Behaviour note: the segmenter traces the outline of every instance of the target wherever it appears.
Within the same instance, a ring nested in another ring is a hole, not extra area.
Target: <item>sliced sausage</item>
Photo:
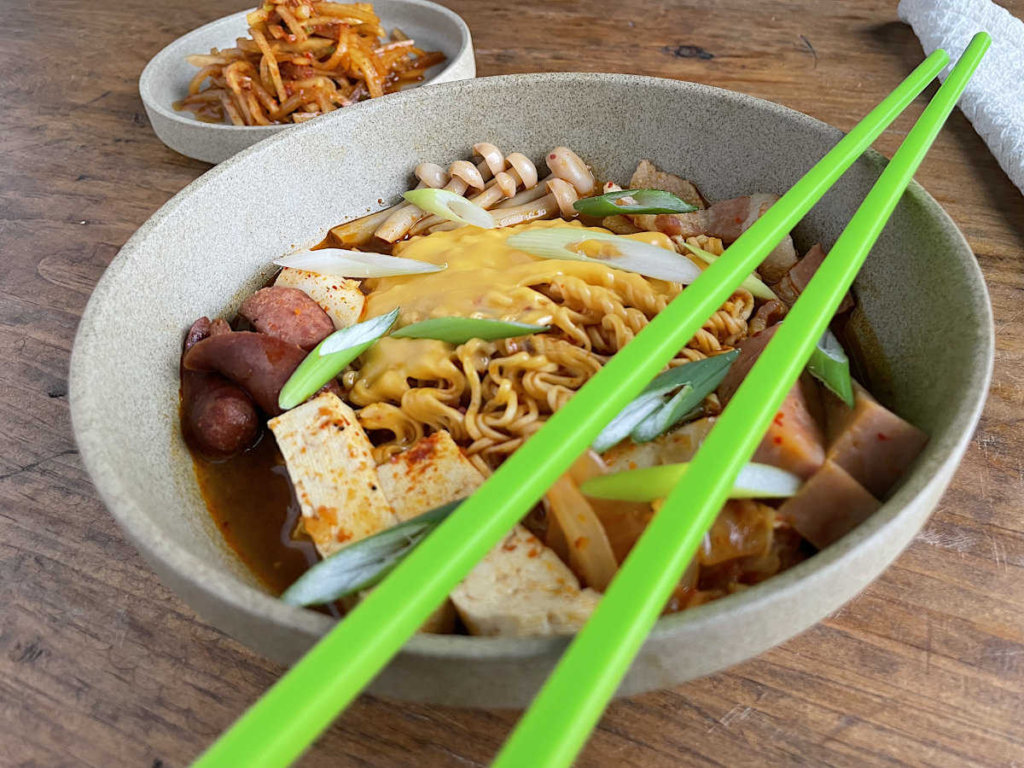
[[[301,290],[291,287],[273,286],[258,290],[244,301],[239,309],[239,314],[248,320],[257,331],[298,346],[308,352],[334,331],[334,323],[320,305]]]
[[[844,468],[848,473],[876,497],[883,498],[925,446],[929,437],[922,431],[882,406],[858,383],[854,381],[855,407],[851,409],[835,396],[827,395],[825,402],[829,443],[828,458]]]
[[[840,466],[832,461],[827,461],[800,489],[796,495],[786,501],[778,511],[779,517],[790,521],[795,529],[814,546],[821,549],[836,541],[877,511],[880,505],[877,499]]]
[[[242,387],[265,412],[271,415],[279,415],[278,398],[280,391],[291,375],[306,356],[306,352],[298,346],[269,335],[253,332],[235,332],[207,338],[197,343],[184,354],[183,365],[187,370],[196,371],[217,372]]]
[[[212,335],[230,334],[230,327],[222,320],[210,321],[204,317],[196,321],[186,334],[180,375],[183,413],[183,429],[187,440],[206,459],[223,459],[238,454],[255,443],[260,431],[260,423],[255,405],[243,389],[218,374],[186,370],[183,357],[191,348]]]

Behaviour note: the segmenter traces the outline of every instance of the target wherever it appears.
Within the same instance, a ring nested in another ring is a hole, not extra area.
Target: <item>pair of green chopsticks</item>
[[[666,364],[787,233],[948,62],[948,54],[938,49],[841,141],[617,355],[381,583],[196,762],[200,768],[249,768],[285,766],[295,760],[348,703],[368,684],[449,593],[591,443],[600,431]],[[912,129],[761,356],[731,400],[682,479],[628,556],[591,618],[576,638],[494,763],[503,768],[555,768],[571,764],[635,656],[723,503],[742,465],[749,460],[785,396],[800,373],[892,211],[992,41],[987,34],[979,32]]]

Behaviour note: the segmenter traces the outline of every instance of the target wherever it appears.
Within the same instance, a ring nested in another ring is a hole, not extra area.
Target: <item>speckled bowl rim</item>
[[[139,91],[141,99],[147,108],[172,121],[215,131],[247,132],[253,135],[270,137],[279,133],[286,128],[295,128],[294,124],[279,124],[264,126],[240,126],[224,123],[209,123],[198,120],[189,113],[179,112],[170,105],[166,105],[152,94],[154,84],[161,73],[165,59],[170,50],[190,37],[199,36],[209,28],[232,19],[244,19],[253,9],[248,9],[216,19],[194,29],[171,42],[163,48],[148,61],[139,78]],[[461,16],[445,6],[426,0],[396,0],[408,5],[429,9],[445,17],[459,30],[458,51],[439,70],[407,90],[411,91],[433,84],[440,84],[452,70],[461,65],[462,60],[468,55],[473,57],[473,46],[470,30]],[[397,94],[388,94],[389,97],[406,93],[401,91]]]
[[[762,603],[785,603],[805,579],[841,570],[848,559],[883,538],[890,523],[903,514],[918,494],[945,491],[948,478],[937,489],[932,483],[944,474],[950,478],[972,436],[984,404],[992,374],[994,355],[994,328],[991,305],[982,272],[973,258],[966,264],[975,303],[984,308],[979,336],[985,341],[976,358],[985,364],[972,367],[964,399],[944,436],[931,442],[927,458],[917,463],[910,476],[880,510],[840,541],[784,573],[736,594],[687,611],[662,617],[651,634],[653,639],[669,638],[684,626],[698,632],[726,619],[736,620]],[[211,566],[188,550],[168,544],[145,515],[137,515],[130,495],[113,465],[104,460],[104,444],[87,428],[88,416],[76,395],[87,364],[76,338],[70,366],[71,417],[83,461],[100,496],[119,524],[144,552],[201,590],[247,614],[292,630],[324,635],[335,622],[323,614],[291,606]],[[814,131],[828,131],[838,140],[843,132],[810,116],[766,100],[702,84],[635,75],[564,72],[493,77],[435,85],[391,96],[395,100],[445,99],[447,92],[469,87],[493,87],[549,84],[576,87],[590,83],[613,83],[640,88],[693,89],[739,106],[756,106]],[[560,650],[570,639],[564,637],[502,638],[417,634],[404,647],[402,653],[410,657],[485,660],[527,659]],[[240,163],[275,150],[280,141],[289,141],[307,126],[299,125],[247,148],[192,182],[161,208],[129,239],[99,281],[83,314],[79,329],[89,326],[97,305],[140,243],[189,195]],[[973,250],[942,207],[915,181],[906,192],[968,255]],[[866,157],[881,170],[887,160],[870,149]],[[374,102],[363,102],[347,109],[374,109]],[[339,112],[318,119],[322,129],[324,120],[338,119]]]

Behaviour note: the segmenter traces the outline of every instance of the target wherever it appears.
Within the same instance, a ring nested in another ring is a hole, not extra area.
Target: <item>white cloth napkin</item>
[[[911,26],[918,37],[927,55],[937,48],[944,48],[955,62],[976,32],[986,30],[992,37],[994,42],[959,102],[960,108],[987,144],[1000,165],[1017,187],[1024,193],[1024,23],[990,0],[901,0],[898,9],[899,17]],[[944,80],[949,67],[939,77]]]

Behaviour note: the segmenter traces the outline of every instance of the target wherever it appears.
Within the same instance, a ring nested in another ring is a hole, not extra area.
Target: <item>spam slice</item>
[[[819,388],[804,374],[787,395],[753,458],[755,462],[770,464],[794,473],[806,479],[821,466],[825,458],[825,440],[819,423],[822,409]],[[759,333],[740,342],[736,347],[741,351],[716,391],[724,404],[729,401],[774,335],[779,325],[774,325]]]
[[[420,439],[407,450],[393,456],[377,468],[381,487],[399,520],[403,521],[454,500],[468,497],[484,480],[483,475],[462,453],[448,432],[443,430]]]
[[[507,537],[496,546],[450,595],[463,622],[472,634],[488,636],[536,636],[570,634],[576,632],[587,620],[601,597],[595,590],[581,588],[577,578],[555,553],[523,527],[518,524]]]
[[[828,458],[840,466],[877,498],[883,498],[925,446],[929,437],[922,431],[882,406],[860,385],[854,381],[855,406],[852,410],[837,398],[828,395],[825,401],[829,440]]]
[[[304,292],[318,304],[328,314],[336,329],[346,328],[359,321],[365,302],[365,297],[359,289],[359,283],[355,280],[334,276],[321,275],[317,273],[291,268],[284,268],[273,285],[299,289]]]
[[[824,436],[814,414],[821,411],[820,395],[816,384],[805,374],[790,390],[768,429],[752,460],[781,468],[806,479],[821,467],[825,459]]]
[[[397,519],[380,487],[370,443],[351,409],[333,393],[327,392],[269,421],[268,425],[273,432],[285,461],[302,512],[304,525],[321,555],[327,557],[348,544],[396,524]]]
[[[827,460],[820,469],[804,484],[796,495],[785,502],[777,512],[780,518],[789,520],[797,532],[817,548],[822,549],[839,539],[877,511],[880,505],[877,499],[835,462]]]

